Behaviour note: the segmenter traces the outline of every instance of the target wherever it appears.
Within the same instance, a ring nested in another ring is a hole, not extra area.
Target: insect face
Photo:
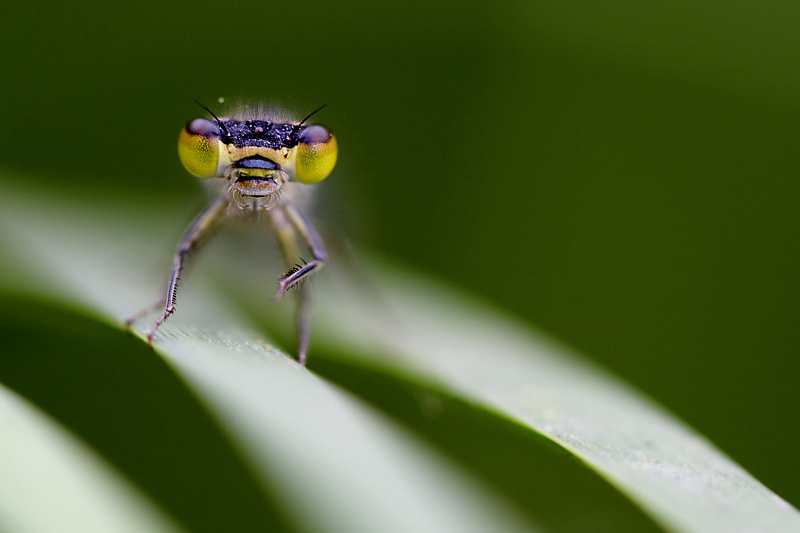
[[[268,120],[210,120],[199,118],[188,123],[181,133],[179,139],[179,155],[186,169],[195,176],[202,178],[225,178],[229,180],[231,191],[247,197],[277,196],[287,181],[296,181],[309,184],[318,183],[330,174],[337,160],[337,145],[335,137],[323,126],[286,123],[274,123]]]

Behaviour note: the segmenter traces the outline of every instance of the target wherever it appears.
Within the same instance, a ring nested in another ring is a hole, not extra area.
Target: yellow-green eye
[[[318,183],[327,177],[333,169],[337,160],[337,143],[335,138],[324,126],[312,125],[304,128],[298,136],[297,155],[295,165],[295,179],[300,182],[310,184]]]
[[[219,160],[219,126],[215,122],[205,119],[199,118],[192,121],[181,131],[178,148],[180,160],[186,169],[194,176],[204,178],[217,176]]]

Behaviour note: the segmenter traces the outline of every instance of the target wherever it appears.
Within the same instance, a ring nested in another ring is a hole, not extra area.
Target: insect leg
[[[296,237],[296,229],[287,219],[283,211],[272,212],[271,218],[285,262],[292,272],[300,268],[299,263],[301,259]],[[301,365],[305,365],[310,339],[310,314],[311,310],[307,288],[301,285],[297,293],[296,327],[298,338],[298,361]]]
[[[131,316],[125,321],[124,326],[125,331],[131,331],[133,324],[148,315],[156,311],[165,305],[163,299],[159,299],[159,300],[150,305]]]
[[[306,358],[310,343],[311,303],[307,286],[300,286],[298,290],[297,300],[296,321],[296,326],[298,338],[298,362],[305,367],[306,362]]]
[[[279,288],[274,298],[279,299],[284,295],[286,290],[295,286],[301,282],[312,272],[321,268],[327,259],[327,253],[324,244],[316,230],[308,219],[301,211],[291,204],[284,204],[283,209],[292,225],[299,233],[309,248],[313,256],[313,260],[290,270],[279,279]]]
[[[274,228],[277,238],[286,266],[291,269],[296,264],[301,261],[301,255],[296,240],[296,232],[294,228],[287,219],[283,211],[279,209],[270,211],[270,220]]]
[[[306,287],[301,283],[308,274],[322,267],[327,257],[327,253],[320,237],[308,219],[294,206],[290,204],[284,204],[280,212],[274,214],[273,219],[277,231],[278,239],[290,270],[280,278],[278,291],[275,298],[280,299],[289,288],[298,287],[297,301],[296,324],[298,335],[298,361],[304,366],[310,339],[310,317],[311,313],[310,296]],[[313,255],[313,260],[300,265],[298,261],[299,257],[296,236],[298,232]]]
[[[176,296],[181,273],[184,267],[189,252],[198,247],[205,238],[210,236],[225,216],[229,202],[227,197],[216,201],[203,210],[191,223],[181,239],[173,261],[173,268],[165,300],[165,309],[163,313],[146,333],[148,343],[152,343],[153,338],[157,330],[163,323],[175,310]]]

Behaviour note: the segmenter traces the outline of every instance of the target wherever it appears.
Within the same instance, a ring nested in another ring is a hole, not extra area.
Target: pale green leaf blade
[[[210,283],[201,283],[182,300],[181,311],[162,327],[155,341],[156,349],[208,407],[272,499],[276,499],[301,531],[359,532],[532,531],[537,529],[517,516],[516,512],[414,438],[347,393],[303,368],[256,335],[223,295],[215,294]],[[125,317],[142,305],[142,287],[151,286],[136,250],[156,240],[101,208],[67,209],[39,197],[36,202],[7,190],[4,199],[15,198],[0,210],[0,221],[6,228],[0,288],[36,294],[84,309],[106,321],[121,325]]]
[[[318,298],[323,308],[318,314],[316,339],[357,360],[380,366],[420,383],[432,385],[519,422],[571,451],[630,497],[666,528],[677,531],[800,531],[800,514],[696,433],[635,390],[526,327],[469,300],[409,274],[376,269],[376,279],[389,311],[349,290]],[[13,281],[15,290],[40,290],[45,282],[57,298],[86,307],[107,321],[121,320],[141,298],[139,291],[153,282],[137,275],[143,269],[140,256],[129,251],[153,246],[156,234],[96,208],[69,211],[53,202],[31,215],[32,204],[23,200],[9,205],[0,216],[16,234],[7,244],[25,264],[28,276]],[[197,324],[203,335],[171,332],[175,343],[206,336],[201,345],[220,345],[242,351],[242,345],[264,346],[246,332],[241,338],[232,324],[243,324],[219,296],[195,296],[197,304],[185,303],[180,324]],[[226,417],[240,407],[224,387],[214,393],[198,369],[183,368],[184,376]],[[189,356],[168,341],[161,344],[178,369]],[[194,316],[185,309],[210,307],[213,300],[215,322],[200,313]],[[245,422],[230,425],[246,449]],[[35,271],[38,264],[58,265],[57,271]],[[231,318],[231,324],[221,324],[219,316]],[[243,276],[245,265],[234,265]],[[119,243],[118,235],[125,235],[125,245]],[[123,285],[114,276],[130,280]],[[8,276],[0,284],[10,284]]]
[[[95,453],[57,424],[13,392],[0,383],[0,530],[12,532],[120,532],[174,532],[183,530]]]
[[[302,531],[362,532],[521,531],[532,530],[503,505],[418,442],[354,398],[300,366],[252,334],[242,331],[243,318],[223,325],[217,333],[193,329],[180,319],[166,325],[158,337],[158,350],[216,414],[220,424],[228,430],[268,492],[278,499]]]
[[[800,514],[691,428],[635,389],[515,319],[417,275],[383,266],[375,269],[384,309],[375,309],[375,302],[362,301],[343,309],[341,302],[353,302],[331,294],[319,300],[338,304],[318,313],[320,336],[340,353],[347,353],[382,368],[428,384],[526,426],[568,450],[617,487],[669,530],[695,532],[800,531]]]

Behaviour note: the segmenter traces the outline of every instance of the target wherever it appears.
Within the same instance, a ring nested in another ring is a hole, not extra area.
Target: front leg
[[[282,206],[285,213],[292,225],[299,233],[313,255],[313,260],[292,268],[279,279],[278,290],[275,296],[276,300],[282,298],[287,290],[300,284],[310,273],[321,268],[327,259],[327,253],[324,244],[316,230],[305,215],[293,205],[287,203]]]
[[[301,365],[305,365],[310,339],[310,321],[311,309],[310,298],[306,286],[301,285],[304,278],[313,271],[321,267],[327,257],[324,246],[317,232],[306,218],[294,206],[284,205],[280,212],[274,214],[272,220],[275,227],[279,243],[285,259],[290,270],[280,278],[277,299],[283,296],[288,288],[298,287],[296,319],[296,324],[298,339],[298,361]],[[301,260],[296,240],[296,233],[299,233],[313,254],[314,260],[302,265],[296,263]]]
[[[229,201],[226,197],[214,202],[199,214],[191,223],[182,237],[174,258],[171,276],[165,300],[165,309],[163,313],[146,333],[147,341],[151,344],[154,336],[159,327],[175,310],[177,291],[180,278],[189,252],[196,248],[203,242],[204,238],[209,237],[226,215]],[[135,317],[128,321],[129,325]]]

